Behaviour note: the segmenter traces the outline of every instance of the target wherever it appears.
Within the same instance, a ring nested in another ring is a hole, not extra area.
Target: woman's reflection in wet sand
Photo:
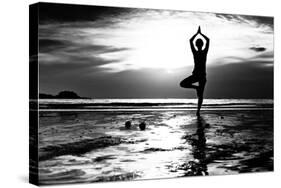
[[[187,141],[192,147],[192,154],[194,158],[194,160],[187,163],[184,168],[186,171],[185,176],[193,176],[208,175],[208,172],[206,160],[206,145],[205,128],[208,127],[203,117],[198,117],[196,121],[197,128],[195,133],[191,135],[186,135],[185,138]]]

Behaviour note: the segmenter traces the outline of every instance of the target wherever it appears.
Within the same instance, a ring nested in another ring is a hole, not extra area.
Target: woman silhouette
[[[192,38],[191,36],[190,43],[190,44],[194,59],[194,68],[191,76],[188,77],[181,81],[180,86],[184,88],[191,88],[196,89],[198,98],[198,104],[196,116],[200,116],[200,112],[201,106],[203,102],[203,95],[206,82],[206,65],[207,55],[209,47],[209,38],[203,34],[201,32],[200,25],[197,32]],[[195,44],[197,48],[197,51],[195,48],[194,44],[194,40],[197,35],[201,35],[204,39],[206,43],[204,49],[202,49],[203,45],[203,41],[200,38],[196,40]],[[195,83],[198,82],[198,86],[192,84],[194,84]]]

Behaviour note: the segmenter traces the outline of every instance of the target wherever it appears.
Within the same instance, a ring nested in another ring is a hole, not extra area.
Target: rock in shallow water
[[[145,130],[146,128],[146,123],[145,122],[141,122],[139,125],[140,130]]]
[[[125,126],[126,129],[130,129],[131,127],[131,122],[130,121],[126,121]]]

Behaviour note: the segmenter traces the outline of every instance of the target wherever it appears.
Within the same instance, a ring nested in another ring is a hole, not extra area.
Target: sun
[[[103,66],[114,66],[115,70],[121,70],[127,67],[130,67],[135,69],[148,68],[163,69],[170,70],[182,67],[189,65],[192,65],[191,58],[192,58],[189,49],[189,44],[187,36],[184,28],[180,28],[175,22],[175,20],[162,20],[164,21],[151,22],[153,21],[144,22],[140,25],[135,25],[134,28],[131,28],[129,33],[127,32],[124,33],[116,31],[119,35],[118,38],[124,40],[116,45],[120,46],[125,45],[130,47],[130,50],[124,52],[120,52],[104,53],[99,56],[106,59],[122,59],[122,61]]]

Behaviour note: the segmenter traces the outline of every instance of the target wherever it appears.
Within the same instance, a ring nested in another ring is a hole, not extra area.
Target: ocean
[[[196,109],[197,105],[197,99],[171,99],[166,99],[40,99],[39,101],[40,111],[129,111],[164,110],[184,110],[186,109],[191,110]],[[227,110],[236,109],[273,109],[273,99],[205,99],[202,106],[202,110],[210,110],[229,109]]]

